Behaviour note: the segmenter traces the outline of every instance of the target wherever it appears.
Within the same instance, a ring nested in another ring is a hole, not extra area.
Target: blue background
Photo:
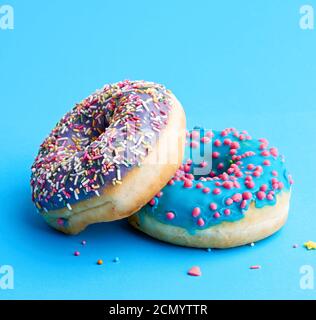
[[[316,240],[315,136],[316,64],[316,30],[300,30],[299,25],[299,7],[306,2],[273,0],[255,1],[137,1],[21,1],[7,0],[15,8],[15,29],[11,31],[0,30],[0,99],[1,121],[0,131],[1,147],[0,166],[1,170],[0,191],[0,265],[11,264],[15,271],[15,290],[0,290],[1,299],[21,298],[103,298],[107,299],[130,298],[251,299],[316,298],[316,290],[301,290],[299,284],[301,266],[307,264],[316,268],[316,251],[308,251],[301,246],[307,240]],[[234,249],[206,251],[173,246],[156,241],[136,232],[124,221],[91,226],[79,236],[66,236],[49,229],[31,204],[29,183],[30,168],[40,143],[63,114],[77,102],[104,84],[128,78],[149,80],[162,83],[171,88],[185,106],[189,127],[196,125],[219,129],[231,126],[248,130],[254,137],[266,137],[286,155],[288,167],[295,180],[289,220],[282,231],[252,247],[247,246]],[[200,265],[203,277],[188,277],[185,272],[193,265]],[[249,265],[262,264],[261,270],[249,270]],[[104,266],[98,266],[94,263],[100,258],[104,260]],[[82,252],[80,257],[73,257],[74,250]],[[120,257],[120,263],[113,263],[112,258]],[[80,245],[81,239],[87,241],[85,248]],[[294,243],[301,244],[298,249],[291,248]],[[310,2],[316,9],[316,0]]]

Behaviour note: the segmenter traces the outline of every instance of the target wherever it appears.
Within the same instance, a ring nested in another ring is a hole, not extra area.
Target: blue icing
[[[249,206],[253,201],[258,209],[268,205],[272,206],[276,204],[276,196],[283,191],[290,191],[291,178],[286,170],[283,157],[277,154],[276,148],[270,148],[265,140],[251,139],[246,132],[241,134],[234,129],[228,129],[222,131],[213,131],[214,137],[207,139],[207,135],[211,135],[202,129],[193,130],[199,133],[199,138],[191,134],[187,142],[183,166],[187,165],[187,159],[192,159],[193,163],[186,167],[186,173],[181,168],[174,178],[174,184],[165,186],[162,190],[162,196],[153,198],[155,203],[147,204],[138,214],[142,222],[145,214],[151,215],[160,222],[185,228],[192,234],[197,230],[201,230],[226,221],[232,222],[242,219]],[[193,175],[195,179],[185,179],[192,182],[192,187],[185,187],[183,178],[185,174]],[[203,160],[207,162],[204,173],[196,172]],[[252,176],[253,186],[245,185],[246,177]],[[200,214],[194,218],[192,212],[195,207],[200,208]],[[171,220],[167,219],[166,212],[173,212],[176,216]],[[260,176],[254,176],[254,172],[262,167]],[[218,152],[218,158],[212,158],[212,152]],[[249,198],[241,196],[246,192],[251,193]],[[214,211],[209,207],[211,203],[217,207]],[[235,155],[230,154],[232,148],[237,150]],[[215,188],[220,190],[219,194],[212,193]],[[260,189],[261,185],[266,185],[266,191]],[[205,188],[210,188],[210,193],[204,193]],[[196,188],[197,184],[203,184],[203,188]],[[214,145],[215,140],[219,140],[218,146]],[[200,142],[201,137],[209,141]],[[230,140],[234,144],[228,144],[226,138]],[[240,196],[242,201],[238,201],[236,194]],[[269,165],[265,165],[263,161],[269,161]],[[215,177],[210,178],[210,170]],[[224,131],[228,134],[223,136]],[[233,197],[236,201],[232,202]],[[208,181],[202,180],[211,179]]]

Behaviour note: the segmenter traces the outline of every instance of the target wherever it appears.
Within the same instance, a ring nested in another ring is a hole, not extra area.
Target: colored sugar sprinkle
[[[75,251],[74,254],[74,256],[79,256],[80,254],[80,252],[79,251]]]
[[[293,247],[294,248],[298,248],[300,246],[297,244],[293,244],[292,248]]]
[[[259,265],[254,265],[252,266],[248,267],[251,269],[261,269],[261,266]]]
[[[97,260],[97,265],[102,265],[103,264],[103,260],[102,259],[98,259],[100,260]]]
[[[194,266],[188,270],[187,274],[191,276],[201,276],[202,274],[200,268],[201,267],[195,266]]]
[[[316,248],[316,242],[312,241],[308,241],[304,243],[305,248],[308,250],[315,250]]]
[[[101,192],[106,186],[121,184],[123,178],[130,169],[141,164],[148,152],[152,149],[162,129],[166,126],[173,102],[169,91],[161,85],[144,81],[125,81],[107,85],[79,103],[58,122],[56,126],[42,144],[32,167],[32,175],[31,180],[32,198],[40,212],[65,208],[72,212],[72,205],[79,201],[95,196],[100,196]],[[57,224],[64,226],[61,219]]]
[[[85,246],[87,242],[84,240],[80,242],[82,243],[81,244],[84,246]]]
[[[251,244],[250,242],[250,246],[253,247],[255,246],[255,243],[252,242]]]

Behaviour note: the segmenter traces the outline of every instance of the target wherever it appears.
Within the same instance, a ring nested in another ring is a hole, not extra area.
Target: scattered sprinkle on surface
[[[311,250],[315,250],[316,248],[316,242],[310,240],[310,241],[305,242],[304,245],[306,249]]]
[[[103,263],[103,261],[104,260],[101,259],[97,260],[97,264],[100,265],[104,264]]]
[[[261,269],[261,266],[259,265],[253,265],[248,268],[252,269]]]
[[[192,269],[191,267],[187,273],[188,275],[193,276],[201,276],[202,274],[199,266],[193,266]]]

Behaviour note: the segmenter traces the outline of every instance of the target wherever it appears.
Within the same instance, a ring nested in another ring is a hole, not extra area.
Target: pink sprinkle
[[[189,171],[190,173],[191,167],[191,166],[187,164],[186,165],[185,164],[183,168],[184,172],[188,173]]]
[[[168,185],[174,185],[175,183],[173,179],[171,179],[170,181],[169,179]]]
[[[243,200],[240,205],[240,208],[244,209],[247,205],[247,201],[245,200]]]
[[[163,192],[161,190],[156,196],[156,197],[161,198],[163,194]]]
[[[247,191],[243,193],[242,196],[244,200],[250,200],[252,198],[252,194],[249,192]]]
[[[252,164],[248,164],[247,169],[249,170],[253,170],[255,166]]]
[[[278,155],[278,149],[273,147],[274,148],[270,148],[270,152],[272,156],[277,157]]]
[[[278,187],[280,190],[284,188],[284,184],[281,182],[279,182],[278,185]]]
[[[187,273],[188,275],[195,276],[201,276],[202,274],[200,269],[201,268],[197,266],[193,266]]]
[[[191,137],[192,139],[196,139],[199,138],[200,134],[199,131],[192,131],[191,133]]]
[[[229,198],[225,201],[226,205],[231,205],[233,203],[233,199]]]
[[[248,181],[246,185],[248,189],[251,189],[255,187],[255,183],[252,181]]]
[[[205,135],[208,136],[206,137],[212,138],[214,135],[212,131],[208,131],[208,133],[207,131]]]
[[[222,138],[223,137],[228,135],[227,131],[223,130],[221,133]]]
[[[203,184],[199,182],[199,183],[196,184],[196,188],[199,189],[203,188]]]
[[[166,214],[166,218],[169,220],[171,220],[175,218],[175,214],[172,212],[167,212]]]
[[[213,194],[217,195],[221,193],[221,190],[218,188],[216,188],[213,190]]]
[[[237,153],[237,149],[231,149],[230,151],[230,155],[235,155]]]
[[[264,185],[261,185],[260,190],[264,192],[267,191],[268,187],[266,184],[262,184]]]
[[[210,138],[206,136],[205,136],[201,138],[201,143],[204,143],[205,144],[210,142]]]
[[[57,220],[57,224],[61,226],[63,225],[63,219],[62,218],[58,218]]]
[[[79,251],[75,251],[74,254],[74,256],[79,256],[80,254],[80,252]]]
[[[202,161],[200,164],[200,167],[204,168],[209,164],[205,161]]]
[[[263,163],[263,165],[268,166],[272,165],[270,164],[272,163],[268,160],[264,160]]]
[[[229,189],[233,188],[234,185],[233,182],[229,181],[225,181],[223,184],[223,187],[227,189]]]
[[[257,198],[260,200],[262,200],[266,198],[266,193],[262,191],[258,191],[257,194]]]
[[[261,173],[259,170],[255,170],[253,173],[253,176],[258,177],[262,174]]]
[[[220,218],[220,213],[219,212],[215,212],[213,215],[214,218],[216,219]]]
[[[259,141],[267,145],[269,144],[268,140],[264,138],[260,138]]]
[[[207,187],[202,190],[204,194],[205,193],[206,194],[210,192],[210,188]]]
[[[249,267],[251,268],[249,269],[261,269],[261,266],[259,265],[254,265]]]
[[[224,145],[230,145],[231,144],[231,140],[229,139],[225,139],[224,141]]]
[[[197,222],[198,226],[202,227],[203,225],[204,227],[205,223],[203,219],[204,218],[199,218]]]
[[[267,197],[268,200],[273,200],[273,195],[269,193],[266,197]]]
[[[210,209],[215,211],[217,208],[217,204],[215,203],[211,203],[209,207],[210,207]]]
[[[274,170],[271,172],[273,176],[278,176],[278,172],[275,170]]]
[[[225,208],[224,213],[226,216],[230,215],[231,211],[230,209],[226,209]]]
[[[200,144],[196,141],[192,141],[190,144],[191,148],[197,148],[199,145]]]
[[[190,179],[186,179],[184,182],[184,185],[182,185],[186,188],[191,188],[193,184],[191,180]]]
[[[223,163],[219,163],[217,167],[218,170],[220,170],[224,168],[224,164]]]
[[[237,193],[233,195],[232,198],[234,202],[240,202],[242,199],[242,195],[239,193]]]
[[[150,200],[149,204],[152,206],[154,206],[156,202],[154,198]]]
[[[201,212],[201,211],[199,207],[195,207],[192,211],[192,216],[195,217],[199,216]]]
[[[219,158],[220,155],[219,152],[213,152],[212,154],[212,158],[217,159],[215,158]]]
[[[265,150],[261,152],[261,155],[264,156],[269,156],[270,154],[270,152],[266,150]]]
[[[235,142],[237,141],[233,142],[230,144],[230,148],[233,149],[239,149],[240,147],[240,146],[239,142]]]
[[[217,139],[217,140],[214,141],[214,146],[219,147],[221,146],[221,141]]]

